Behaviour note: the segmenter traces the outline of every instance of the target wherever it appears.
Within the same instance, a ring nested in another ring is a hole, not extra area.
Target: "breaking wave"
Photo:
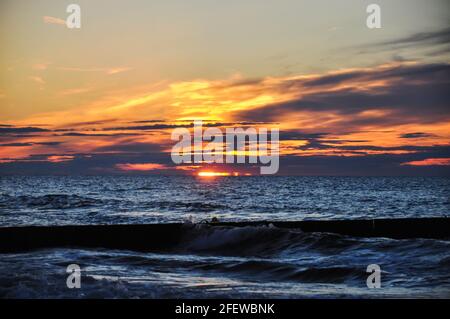
[[[337,251],[361,244],[359,239],[334,234],[324,233],[303,233],[302,231],[293,229],[283,229],[267,226],[227,227],[221,227],[198,224],[193,226],[186,226],[182,238],[182,242],[178,248],[183,251],[188,251],[200,253],[245,256],[268,256],[279,253],[281,251],[292,253],[313,249],[320,250]]]

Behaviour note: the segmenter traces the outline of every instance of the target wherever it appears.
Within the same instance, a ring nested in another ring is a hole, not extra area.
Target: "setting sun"
[[[209,177],[226,176],[231,176],[231,174],[227,172],[207,172],[203,171],[198,173],[198,176],[203,177]]]

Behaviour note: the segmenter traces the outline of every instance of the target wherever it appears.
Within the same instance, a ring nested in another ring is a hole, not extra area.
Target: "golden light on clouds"
[[[45,160],[56,163],[73,160],[77,154],[133,154],[151,151],[169,156],[173,143],[170,139],[170,131],[178,126],[192,129],[192,121],[201,119],[210,125],[220,127],[249,125],[256,128],[276,126],[281,131],[280,155],[301,157],[324,156],[359,157],[381,155],[407,155],[421,152],[421,148],[448,145],[450,138],[450,123],[446,120],[423,121],[413,113],[400,115],[398,108],[388,106],[378,107],[365,107],[355,104],[353,96],[362,101],[365,96],[377,98],[400,81],[396,76],[379,80],[377,74],[397,71],[403,64],[370,68],[344,70],[322,74],[282,77],[271,77],[249,80],[236,76],[222,80],[201,80],[169,82],[162,81],[153,85],[112,91],[105,95],[89,99],[84,103],[70,109],[34,115],[15,121],[4,121],[6,125],[28,127],[32,125],[41,130],[32,135],[17,136],[12,143],[6,143],[0,153],[2,159],[25,159],[28,155],[53,154]],[[162,170],[195,171],[196,168],[176,168],[157,163],[142,163],[124,162],[114,165],[118,171],[153,171]],[[63,100],[78,100],[82,96],[96,90],[93,86],[60,90],[58,96]],[[259,155],[249,150],[229,152],[234,155]],[[37,75],[29,79],[40,85],[49,84]],[[322,98],[336,100],[336,105],[315,101]],[[37,70],[48,71],[46,66],[34,66]],[[296,132],[301,134],[291,137],[282,137]],[[59,142],[56,144],[44,144],[49,140]],[[119,68],[116,72],[126,72]],[[224,149],[220,154],[228,154]]]

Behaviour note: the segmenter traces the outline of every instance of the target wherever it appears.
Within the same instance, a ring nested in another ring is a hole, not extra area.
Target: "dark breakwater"
[[[13,252],[52,247],[97,247],[117,249],[126,249],[144,251],[163,251],[180,244],[184,235],[197,225],[179,223],[167,223],[163,224],[127,225],[96,225],[50,226],[6,227],[0,228],[0,252]],[[405,218],[403,219],[344,220],[320,221],[283,221],[229,222],[219,222],[199,224],[196,226],[220,228],[243,227],[271,227],[283,229],[296,229],[302,232],[320,232],[361,237],[384,237],[397,239],[416,238],[428,238],[441,239],[450,238],[450,218]]]

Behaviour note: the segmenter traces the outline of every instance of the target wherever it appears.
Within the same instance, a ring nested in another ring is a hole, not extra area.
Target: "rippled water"
[[[286,298],[311,297],[450,297],[450,241],[423,239],[396,240],[383,238],[357,238],[321,233],[303,233],[299,231],[262,227],[224,228],[196,225],[186,230],[182,244],[158,254],[104,249],[50,249],[18,254],[2,254],[0,261],[0,297],[101,297],[200,298],[217,297],[265,297]],[[212,179],[189,177],[111,177],[0,177],[0,226],[84,224],[151,223],[182,221],[188,218],[198,221],[216,216],[221,220],[281,220],[425,217],[446,215],[450,210],[450,178],[308,177],[224,177]],[[82,267],[82,289],[66,288],[66,266],[74,262]],[[380,265],[382,270],[382,289],[368,289],[366,285],[366,266],[374,263]]]

